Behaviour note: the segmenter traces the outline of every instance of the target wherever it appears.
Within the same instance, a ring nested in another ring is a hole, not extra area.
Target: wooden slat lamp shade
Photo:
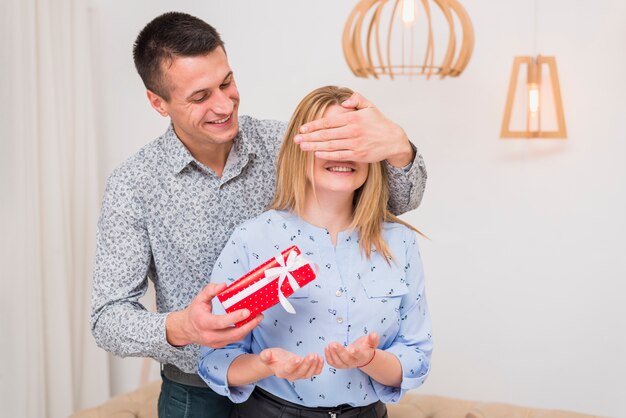
[[[360,0],[351,13],[344,27],[343,38],[343,50],[346,61],[355,76],[365,78],[386,75],[392,79],[396,76],[426,75],[427,80],[432,74],[441,78],[448,76],[455,77],[462,73],[470,60],[474,44],[474,31],[469,15],[457,0]],[[442,60],[435,63],[435,50],[444,51]],[[439,41],[439,34],[447,33],[447,45]],[[433,20],[438,17],[443,23],[437,28],[433,28]],[[459,39],[461,45],[457,48]]]
[[[567,138],[567,132],[555,57],[540,55],[536,57],[526,56],[515,56],[506,102],[500,137],[504,139],[515,138],[544,138],[563,139]],[[556,123],[556,129],[546,129],[545,114],[552,115]],[[525,83],[518,83],[519,74],[522,67],[526,67],[526,78]],[[524,122],[517,128],[511,128],[513,116]],[[549,70],[549,79],[541,74]],[[544,96],[551,98],[551,100],[546,101]],[[523,105],[513,106],[517,103]]]

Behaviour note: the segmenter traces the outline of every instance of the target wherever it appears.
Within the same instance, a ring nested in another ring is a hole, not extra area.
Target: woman
[[[430,319],[424,291],[424,279],[416,238],[416,230],[387,211],[388,194],[385,167],[380,163],[333,162],[314,157],[313,153],[303,152],[293,140],[299,126],[316,119],[349,111],[339,105],[353,94],[351,90],[329,86],[316,89],[302,100],[291,119],[278,159],[276,194],[269,210],[237,228],[216,263],[211,282],[231,282],[288,247],[297,245],[305,257],[319,265],[318,277],[289,298],[297,313],[291,316],[279,304],[264,312],[265,318],[244,340],[220,349],[203,348],[198,373],[213,390],[228,397],[236,403],[232,417],[297,417],[302,416],[387,417],[385,403],[397,403],[405,391],[420,386],[428,375],[432,348]],[[224,312],[215,298],[214,311]]]

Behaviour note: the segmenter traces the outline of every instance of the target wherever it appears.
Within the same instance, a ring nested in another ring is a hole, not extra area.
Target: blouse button
[[[336,321],[338,322],[336,323],[342,324],[344,321],[342,317],[340,315],[339,317],[337,317]]]
[[[342,296],[343,292],[341,289],[338,289],[335,294],[338,297]]]

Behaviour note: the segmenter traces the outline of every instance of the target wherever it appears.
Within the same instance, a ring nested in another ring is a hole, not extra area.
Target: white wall
[[[546,0],[539,2],[537,25],[537,52],[557,57],[569,134],[568,141],[502,141],[498,137],[513,56],[533,54],[533,2],[518,0],[463,0],[476,32],[476,48],[467,70],[459,79],[378,81],[354,79],[344,62],[340,42],[344,21],[356,1],[163,1],[93,0],[94,47],[98,61],[102,184],[112,168],[144,144],[164,131],[167,122],[150,109],[131,59],[131,46],[140,28],[159,13],[173,9],[193,13],[214,25],[222,33],[241,93],[241,112],[261,117],[287,119],[302,95],[323,84],[345,85],[357,89],[403,126],[426,158],[429,175],[427,192],[420,208],[405,217],[432,237],[432,242],[421,242],[436,339],[432,375],[420,392],[565,409],[611,416],[626,416],[626,404],[618,397],[626,392],[623,377],[626,373],[626,302],[625,220],[626,92],[625,72],[626,4],[621,0],[580,1]],[[138,361],[122,360],[115,362],[113,385],[116,392],[135,387],[138,380]]]

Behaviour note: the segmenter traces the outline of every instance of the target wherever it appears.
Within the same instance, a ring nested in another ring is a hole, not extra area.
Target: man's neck
[[[301,215],[304,220],[309,223],[316,226],[325,228],[329,231],[333,245],[335,245],[338,233],[348,228],[352,221],[353,217],[353,194],[326,192],[318,192],[316,201],[311,189],[307,189],[305,203],[303,211]]]
[[[175,126],[174,128],[176,135],[189,151],[196,160],[215,172],[218,177],[221,177],[234,142],[233,140],[220,144],[213,144],[196,141],[186,138],[184,132],[177,132]]]
[[[189,149],[195,159],[215,172],[218,177],[221,177],[225,167],[230,151],[232,148],[233,142],[231,141],[224,144],[212,144],[211,146],[199,147],[201,149],[194,149],[196,150]]]

